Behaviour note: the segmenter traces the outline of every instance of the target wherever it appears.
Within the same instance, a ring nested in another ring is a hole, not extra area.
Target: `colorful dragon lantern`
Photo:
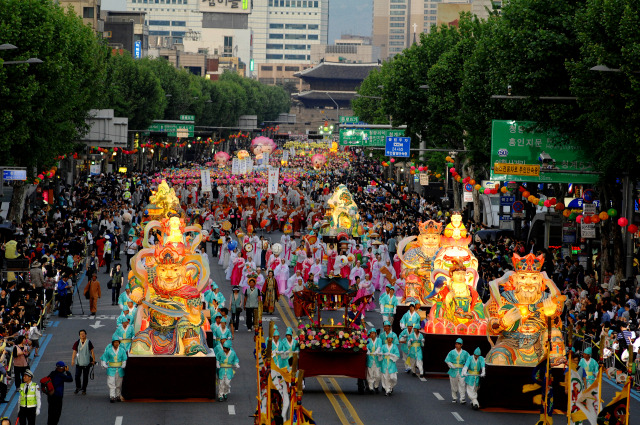
[[[544,256],[537,257],[532,254],[522,257],[514,254],[512,260],[515,271],[509,271],[502,277],[490,282],[491,296],[484,309],[488,318],[488,335],[498,335],[497,341],[486,357],[487,364],[505,365],[536,366],[548,353],[553,366],[566,363],[565,348],[561,331],[562,327],[561,317],[565,299],[553,281],[542,270]]]
[[[198,225],[187,227],[180,208],[175,208],[178,204],[173,190],[169,190],[164,180],[151,200],[156,206],[164,208],[163,218],[146,223],[144,233],[143,248],[131,259],[132,271],[129,279],[131,287],[130,297],[138,306],[135,323],[135,334],[131,347],[131,355],[205,355],[209,352],[203,327],[205,322],[200,295],[209,280],[209,265],[207,256],[195,252],[202,239],[202,228]],[[157,242],[154,246],[149,244],[149,235],[152,230],[158,230]]]

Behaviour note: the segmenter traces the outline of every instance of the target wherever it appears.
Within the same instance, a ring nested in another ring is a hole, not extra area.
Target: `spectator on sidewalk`
[[[58,425],[62,411],[63,398],[64,394],[64,382],[73,382],[73,378],[64,362],[58,361],[56,364],[56,369],[48,375],[51,379],[54,387],[54,393],[47,396],[48,404],[48,420],[47,425]]]
[[[76,364],[75,377],[76,388],[73,394],[78,394],[81,390],[83,395],[86,395],[86,391],[90,369],[95,363],[94,347],[91,341],[87,339],[87,332],[83,329],[79,331],[79,339],[74,343],[71,364],[72,368]]]

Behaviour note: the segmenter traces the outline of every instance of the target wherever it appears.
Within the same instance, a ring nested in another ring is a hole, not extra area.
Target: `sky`
[[[329,24],[329,41],[331,45],[332,43],[343,34],[349,34],[370,36],[372,32],[373,0],[330,0],[329,13],[330,11]],[[126,10],[126,0],[102,0],[102,10]]]

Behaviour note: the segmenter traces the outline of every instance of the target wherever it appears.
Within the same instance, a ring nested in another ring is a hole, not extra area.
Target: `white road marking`
[[[95,329],[97,329],[101,327],[103,327],[106,325],[102,325],[100,320],[98,320],[92,325],[88,325],[91,327]]]
[[[456,421],[462,422],[465,420],[456,412],[451,412],[453,416],[458,420]]]
[[[436,398],[441,401],[445,400],[444,399],[440,393],[436,392],[433,393]]]
[[[228,405],[228,411],[229,415],[234,415],[236,414],[235,410],[235,406],[233,405]]]
[[[113,425],[122,425],[123,420],[123,416],[117,416],[115,420],[115,424]]]
[[[114,315],[110,315],[90,316],[84,316],[76,315],[66,318],[69,320],[96,320],[94,319],[103,320],[116,320],[118,316]]]

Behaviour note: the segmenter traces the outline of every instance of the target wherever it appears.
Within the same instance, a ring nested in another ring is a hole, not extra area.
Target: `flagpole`
[[[572,368],[572,353],[570,350],[568,353],[567,371],[565,377],[566,381],[567,399],[567,425],[571,425],[572,421],[571,422],[572,392],[571,384],[572,380],[571,374]]]
[[[543,400],[544,420],[545,425],[549,424],[548,417],[548,409],[549,401],[548,397],[549,391],[550,367],[550,361],[551,339],[551,318],[547,318],[548,336],[547,344],[546,349],[546,364],[545,381],[545,385],[544,389],[545,391]]]

